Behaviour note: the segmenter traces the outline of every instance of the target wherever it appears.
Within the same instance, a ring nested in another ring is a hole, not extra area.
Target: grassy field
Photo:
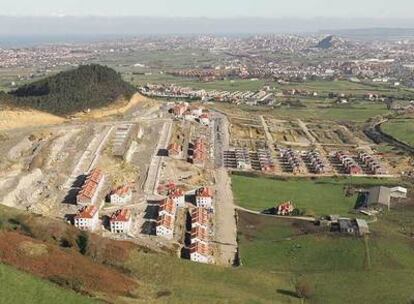
[[[43,304],[52,303],[75,304],[97,303],[92,300],[65,289],[63,289],[53,284],[34,277],[28,274],[16,270],[3,264],[0,264],[0,303],[20,303]]]
[[[285,201],[292,201],[298,209],[305,210],[306,214],[324,215],[333,214],[346,214],[353,209],[356,202],[357,196],[345,197],[344,187],[351,184],[356,186],[363,185],[379,185],[398,183],[394,180],[381,180],[365,178],[322,178],[313,180],[302,178],[294,178],[286,180],[280,180],[268,178],[262,178],[248,177],[233,175],[232,180],[233,193],[237,204],[248,209],[259,211],[265,210]]]
[[[151,287],[153,293],[160,295],[157,302],[162,303],[274,303],[298,303],[292,300],[288,296],[280,294],[275,290],[278,288],[289,288],[290,284],[289,279],[284,274],[274,274],[258,269],[244,267],[234,268],[229,268],[199,264],[163,255],[137,253],[132,255],[130,260],[127,264],[127,268],[142,281],[147,285]]]
[[[315,228],[296,221],[283,220],[239,212],[239,238],[241,261],[245,268],[259,269],[272,273],[282,273],[287,277],[292,279],[303,276],[314,285],[315,293],[309,303],[407,303],[410,298],[414,296],[414,287],[400,282],[408,282],[414,280],[414,261],[412,257],[414,250],[412,241],[400,232],[401,223],[397,220],[402,213],[398,212],[381,217],[378,222],[370,225],[371,233],[367,240],[370,263],[367,262],[365,245],[363,240],[352,236],[342,236],[332,233],[319,231]],[[279,289],[279,292],[287,294],[294,291],[292,287],[286,290]],[[412,208],[409,214],[413,215]]]
[[[389,121],[381,126],[382,130],[386,133],[394,137],[399,140],[408,144],[414,146],[414,120],[412,119],[397,119]]]

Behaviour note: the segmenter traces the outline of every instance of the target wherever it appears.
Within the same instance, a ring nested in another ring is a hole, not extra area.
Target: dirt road
[[[214,225],[214,241],[217,245],[218,251],[216,258],[216,263],[222,265],[232,265],[237,247],[237,227],[235,215],[235,208],[231,186],[231,180],[227,172],[224,168],[218,168],[214,173],[216,184],[215,218]]]

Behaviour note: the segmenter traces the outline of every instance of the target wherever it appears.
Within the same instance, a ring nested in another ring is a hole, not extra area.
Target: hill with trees
[[[7,94],[2,93],[1,99],[17,106],[25,106],[39,110],[57,114],[68,114],[89,109],[97,108],[108,105],[121,98],[130,98],[135,91],[134,87],[123,80],[120,74],[108,67],[95,64],[84,65],[72,70],[61,72],[57,74],[23,86]]]

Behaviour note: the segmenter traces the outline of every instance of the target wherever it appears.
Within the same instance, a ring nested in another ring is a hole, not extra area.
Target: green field
[[[28,274],[16,270],[10,267],[0,263],[0,303],[19,303],[42,304],[55,303],[70,304],[97,303],[92,300],[65,289],[63,289],[53,284],[34,277]]]
[[[387,122],[381,126],[382,130],[386,133],[403,142],[408,144],[412,146],[414,146],[414,120],[412,119],[395,119]]]
[[[309,303],[374,303],[407,303],[414,295],[414,286],[405,283],[414,281],[414,249],[412,241],[400,232],[401,224],[398,219],[402,213],[398,212],[381,217],[378,222],[370,225],[371,233],[367,242],[367,251],[363,240],[352,236],[343,236],[332,233],[316,231],[310,226],[288,220],[282,220],[239,212],[239,238],[241,261],[245,268],[257,269],[276,274],[283,274],[288,278],[293,279],[302,276],[312,283],[315,291]],[[294,287],[288,289],[278,289],[282,293],[294,292]],[[413,216],[413,209],[409,213]]]
[[[233,191],[236,203],[242,207],[253,210],[260,211],[273,207],[285,201],[292,201],[298,209],[304,210],[306,214],[312,215],[345,214],[352,210],[355,205],[357,197],[356,195],[349,197],[345,197],[344,187],[351,184],[355,186],[364,185],[380,185],[398,183],[394,180],[383,180],[364,178],[321,178],[313,180],[304,178],[294,178],[286,180],[280,180],[268,178],[245,177],[237,175],[232,175],[232,182]]]
[[[150,288],[152,293],[161,294],[165,294],[166,296],[160,296],[157,303],[247,303],[284,303],[296,303],[298,302],[291,302],[291,298],[276,291],[277,288],[289,288],[290,283],[284,274],[273,274],[259,269],[255,269],[248,267],[231,268],[201,264],[188,261],[169,256],[152,254],[136,253],[131,258],[127,265],[128,269]]]

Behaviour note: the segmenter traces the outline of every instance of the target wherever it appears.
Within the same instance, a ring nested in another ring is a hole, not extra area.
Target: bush
[[[299,298],[304,299],[309,299],[313,296],[314,292],[314,289],[311,283],[307,280],[303,278],[301,278],[296,282],[295,287],[296,294]]]
[[[89,238],[87,233],[82,231],[78,236],[77,241],[76,239],[77,246],[78,244],[79,252],[83,255],[85,255],[87,251],[89,242]]]

